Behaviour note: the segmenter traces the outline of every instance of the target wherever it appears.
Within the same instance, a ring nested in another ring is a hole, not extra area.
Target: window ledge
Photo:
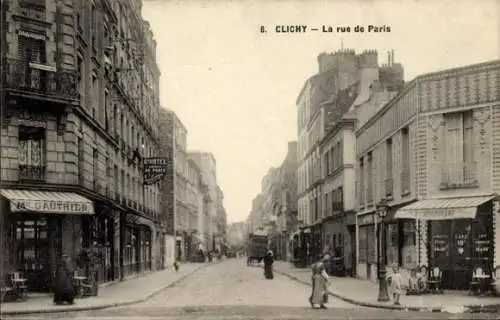
[[[411,191],[407,190],[405,192],[404,190],[401,194],[402,197],[405,197],[411,194]]]
[[[476,188],[479,187],[479,183],[478,180],[474,180],[474,181],[467,183],[463,183],[457,182],[459,183],[454,183],[442,182],[440,185],[440,190],[460,189]]]

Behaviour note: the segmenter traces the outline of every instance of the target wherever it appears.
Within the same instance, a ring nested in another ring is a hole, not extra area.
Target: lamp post
[[[387,288],[386,274],[385,255],[385,222],[384,220],[387,214],[388,206],[382,201],[377,207],[377,214],[380,219],[379,238],[378,270],[379,285],[378,302],[385,302],[390,301]]]

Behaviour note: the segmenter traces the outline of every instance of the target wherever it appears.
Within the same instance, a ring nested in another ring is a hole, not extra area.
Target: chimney
[[[394,63],[394,54],[395,50],[393,49],[392,48],[391,55],[391,67]]]

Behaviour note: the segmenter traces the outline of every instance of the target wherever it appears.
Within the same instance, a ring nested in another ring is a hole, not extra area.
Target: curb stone
[[[334,292],[329,291],[328,293],[332,296],[349,303],[352,304],[366,307],[383,309],[404,311],[421,312],[430,312],[434,313],[447,312],[445,307],[427,307],[405,306],[386,305],[368,302],[364,302],[346,297]],[[500,313],[500,304],[491,304],[489,305],[469,305],[463,306],[463,309],[461,313]],[[277,273],[285,276],[293,280],[312,287],[311,283],[302,280],[294,276],[287,273],[276,270],[273,270]]]
[[[165,286],[149,294],[145,297],[140,299],[125,301],[109,303],[99,304],[92,306],[70,306],[64,309],[42,309],[26,310],[4,311],[0,311],[0,315],[4,316],[7,315],[20,315],[37,314],[60,313],[78,312],[81,311],[98,310],[116,307],[126,306],[140,303],[150,299],[155,296],[169,288],[174,286],[189,276],[198,271],[202,269],[215,264],[220,263],[220,261],[213,263],[206,263],[181,276],[177,279],[171,282]]]

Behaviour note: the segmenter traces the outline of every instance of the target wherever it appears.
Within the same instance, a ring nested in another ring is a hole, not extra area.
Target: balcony
[[[14,93],[44,100],[61,103],[76,102],[79,100],[79,94],[77,88],[76,71],[62,70],[57,71],[54,67],[32,63],[19,59],[7,59],[6,72],[6,88]]]
[[[442,190],[449,189],[472,188],[478,187],[479,183],[477,177],[477,162],[471,161],[473,162],[448,162],[442,167],[441,174],[442,172],[440,188]]]
[[[392,198],[393,196],[393,191],[394,187],[393,182],[393,178],[386,178],[385,181],[385,196],[388,198]]]
[[[29,182],[41,182],[45,181],[46,172],[46,168],[42,166],[37,166],[19,165],[19,179],[20,181]]]

